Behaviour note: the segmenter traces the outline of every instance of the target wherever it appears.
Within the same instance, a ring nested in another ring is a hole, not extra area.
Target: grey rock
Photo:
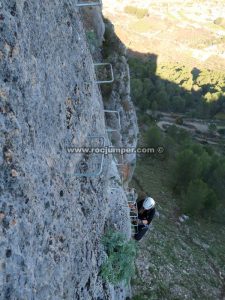
[[[103,41],[104,41],[105,25],[102,17],[102,13],[100,8],[93,9],[87,8],[85,9],[83,9],[82,13],[88,21],[89,25],[89,28],[93,29],[96,33],[99,45],[101,46]]]
[[[158,219],[160,216],[160,215],[159,211],[156,211],[155,215]]]
[[[182,214],[179,218],[179,221],[182,223],[188,220],[189,220],[189,216],[187,216],[183,214],[183,216]]]
[[[130,226],[126,196],[122,187],[113,195],[109,192],[111,183],[109,172],[113,163],[109,156],[105,160],[102,174],[94,178],[81,178],[74,175],[81,161],[88,164],[88,170],[98,168],[97,156],[83,157],[79,154],[68,154],[66,147],[78,147],[90,145],[90,136],[103,136],[107,139],[101,94],[95,80],[93,61],[87,46],[80,10],[74,6],[74,1],[63,1],[17,0],[13,1],[1,0],[0,6],[3,17],[0,24],[2,30],[0,40],[0,121],[0,211],[3,218],[0,222],[0,240],[1,274],[0,299],[74,299],[78,300],[107,299],[126,299],[127,290],[124,286],[114,287],[104,283],[99,273],[101,264],[104,260],[105,254],[100,241],[106,227],[116,223],[118,229],[130,236]],[[123,123],[128,125],[130,116],[136,123],[134,109],[126,117],[118,103],[118,109],[122,115]],[[124,88],[129,92],[129,79],[127,76],[127,86],[121,86],[121,92]],[[118,169],[113,167],[112,176],[118,176]],[[128,76],[127,65],[123,62],[124,74]],[[99,28],[99,38],[103,33],[103,23]],[[11,177],[12,170],[16,170],[18,176]],[[126,144],[135,145],[135,139]],[[131,131],[136,134],[137,128]]]

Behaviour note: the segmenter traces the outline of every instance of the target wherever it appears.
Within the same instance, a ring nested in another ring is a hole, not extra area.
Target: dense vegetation
[[[193,215],[200,215],[206,218],[212,218],[218,221],[224,218],[224,213],[225,205],[223,196],[225,193],[225,159],[207,146],[203,146],[193,141],[186,131],[173,126],[168,129],[166,134],[154,125],[154,120],[149,121],[150,117],[144,113],[147,109],[180,112],[190,116],[206,118],[216,115],[224,116],[225,108],[225,74],[214,71],[193,69],[193,71],[187,67],[175,65],[157,66],[157,57],[150,54],[146,60],[139,57],[130,57],[129,62],[131,73],[131,93],[136,106],[140,109],[139,116],[140,125],[149,125],[149,130],[145,133],[144,140],[147,146],[151,147],[164,146],[165,152],[159,158],[167,159],[168,163],[171,167],[171,187],[180,200],[180,206],[183,212]],[[118,40],[115,36],[113,28],[110,23],[106,23],[106,30],[104,48],[104,54],[109,61],[112,50],[123,55],[123,50],[119,45]]]
[[[157,127],[153,125],[149,127],[144,137],[146,146],[155,147],[163,145],[165,149],[165,153],[163,154],[163,158],[168,160],[171,170],[171,186],[180,200],[180,206],[183,212],[193,216],[200,216],[224,222],[225,218],[225,203],[224,199],[225,191],[225,158],[217,153],[211,148],[208,146],[204,146],[193,141],[187,132],[174,126],[169,127],[166,135]]]
[[[103,263],[101,270],[102,277],[109,282],[113,284],[117,284],[122,281],[129,283],[130,278],[134,275],[135,271],[135,267],[134,262],[136,254],[136,246],[134,241],[132,240],[127,241],[124,235],[119,232],[113,231],[109,231],[103,238],[102,242],[105,247],[106,252],[108,256],[107,260]]]
[[[184,113],[192,117],[208,118],[225,112],[225,74],[216,71],[192,69],[178,64],[156,65],[156,56],[152,55],[147,59],[143,60],[139,58],[133,57],[129,59],[129,63],[131,70],[131,78],[132,95],[134,102],[140,109],[144,111],[148,109],[166,111],[170,111]]]

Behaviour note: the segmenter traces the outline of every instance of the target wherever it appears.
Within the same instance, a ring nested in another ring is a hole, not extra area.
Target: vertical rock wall
[[[106,256],[100,242],[106,225],[116,224],[117,228],[130,236],[130,227],[125,195],[123,189],[113,198],[110,187],[110,171],[112,167],[112,157],[105,157],[103,172],[100,176],[92,178],[80,178],[74,175],[82,155],[67,153],[66,147],[88,145],[90,136],[103,136],[107,139],[101,95],[95,81],[93,62],[87,46],[81,15],[72,0],[63,1],[55,0],[50,1],[32,0],[0,0],[0,299],[38,299],[42,300],[81,299],[125,299],[125,290],[123,286],[115,288],[103,282],[99,274],[99,267]],[[117,217],[120,209],[121,218]],[[91,163],[91,157],[86,160]]]

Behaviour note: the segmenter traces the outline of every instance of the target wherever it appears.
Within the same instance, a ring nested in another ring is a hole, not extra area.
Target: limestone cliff
[[[135,108],[131,99],[130,92],[130,71],[127,59],[127,50],[125,46],[115,34],[114,27],[109,20],[104,19],[105,23],[102,23],[102,18],[101,11],[90,9],[83,9],[83,16],[84,24],[87,33],[92,33],[93,35],[91,40],[89,40],[89,44],[93,57],[98,60],[112,64],[114,75],[114,81],[112,85],[105,86],[101,89],[103,97],[104,105],[105,109],[119,112],[121,126],[120,130],[110,133],[109,137],[113,145],[117,147],[121,147],[136,148],[138,139],[139,130],[137,122],[137,118]],[[136,162],[136,153],[131,153],[129,154],[124,154],[123,159],[118,162],[125,164],[124,176],[125,186],[127,186],[132,177]],[[107,114],[106,117],[108,126],[112,129],[118,129],[118,119],[116,114]],[[105,28],[105,35],[102,34]]]
[[[106,144],[110,144],[106,130],[103,101],[96,79],[93,62],[86,39],[81,10],[75,6],[75,1],[56,0],[52,1],[30,0],[0,0],[0,7],[0,299],[41,299],[70,299],[96,299],[100,300],[110,299],[119,300],[125,299],[129,292],[123,285],[115,287],[104,282],[99,274],[100,267],[106,255],[101,244],[101,238],[107,228],[112,227],[124,232],[129,239],[131,232],[126,195],[122,187],[118,186],[116,190],[112,190],[112,178],[119,178],[119,172],[111,156],[105,156],[102,173],[98,176],[89,178],[75,176],[80,160],[92,166],[93,156],[83,157],[77,154],[69,154],[65,148],[69,146],[80,147],[89,145],[91,136],[105,137]],[[105,26],[102,21],[102,27],[98,34],[100,39]]]

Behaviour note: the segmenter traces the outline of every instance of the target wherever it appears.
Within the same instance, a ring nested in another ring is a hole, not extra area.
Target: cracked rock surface
[[[100,241],[105,229],[106,224],[114,224],[129,237],[130,233],[129,217],[123,220],[123,215],[128,216],[125,193],[119,193],[111,200],[109,167],[116,175],[118,170],[113,171],[111,158],[106,156],[101,176],[89,178],[74,176],[74,173],[85,172],[91,169],[99,168],[99,157],[88,156],[83,158],[81,154],[69,154],[65,147],[78,147],[90,145],[91,137],[103,137],[108,142],[105,126],[102,98],[97,85],[91,56],[88,49],[79,9],[75,7],[74,1],[8,0],[0,0],[0,299],[22,300],[27,299],[52,299],[56,300],[67,299],[94,299],[98,300],[113,299],[126,299],[126,290],[123,285],[115,288],[103,282],[99,274],[100,266],[105,258],[105,253]],[[85,165],[78,165],[82,159]],[[120,217],[116,216],[120,209]]]

